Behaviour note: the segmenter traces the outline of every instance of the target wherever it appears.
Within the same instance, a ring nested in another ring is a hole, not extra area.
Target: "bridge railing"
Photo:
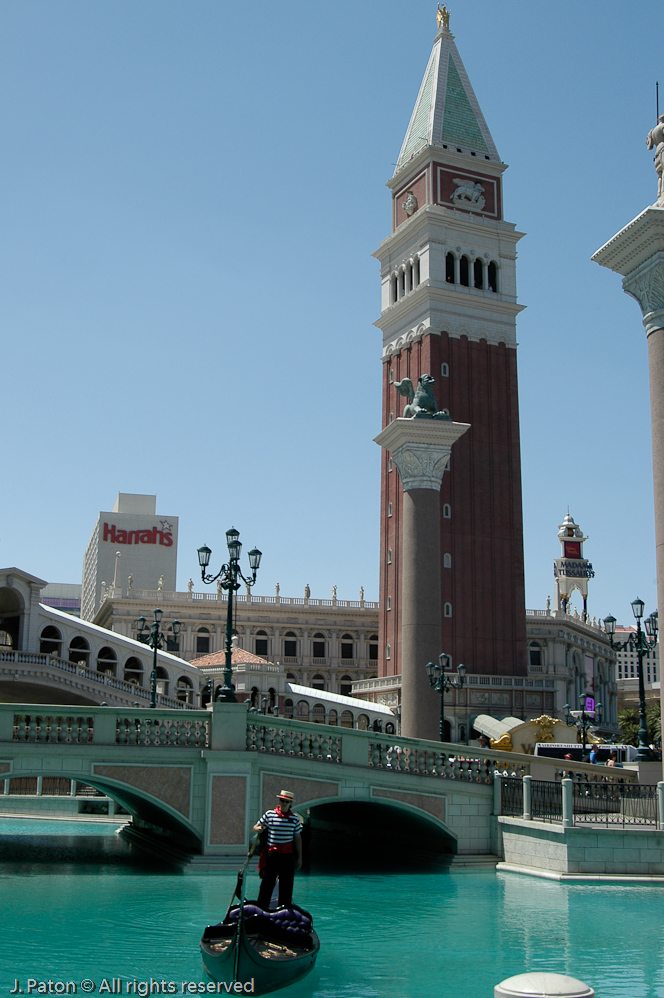
[[[104,707],[84,707],[20,704],[1,704],[0,709],[0,743],[78,745],[119,745],[147,747],[205,748],[209,746],[212,715],[207,711],[182,711],[170,709],[135,709]]]
[[[55,655],[42,653],[17,651],[0,651],[0,663],[40,666],[47,671],[54,670],[78,676],[90,682],[126,693],[137,699],[150,700],[151,691],[136,684],[107,675],[88,668],[80,664],[61,659]],[[188,708],[189,704],[157,692],[156,699],[158,704],[164,707],[182,710]],[[31,677],[22,670],[20,676],[23,679]],[[0,665],[0,671],[8,671]]]
[[[491,784],[496,776],[524,777],[535,770],[539,777],[552,781],[561,779],[560,760],[543,758],[512,752],[499,752],[451,743],[435,742],[295,720],[248,713],[246,731],[246,750],[301,757],[331,763],[368,767],[388,773],[406,773],[442,779]],[[575,767],[588,772],[588,779],[598,778],[598,767],[575,763]],[[637,774],[622,772],[626,779],[635,779]]]

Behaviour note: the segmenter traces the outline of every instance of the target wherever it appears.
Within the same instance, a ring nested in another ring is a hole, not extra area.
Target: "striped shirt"
[[[300,818],[290,810],[287,815],[283,815],[275,809],[270,809],[262,816],[258,822],[263,828],[268,830],[268,848],[282,845],[286,843],[291,843],[296,835],[301,833],[302,827]]]

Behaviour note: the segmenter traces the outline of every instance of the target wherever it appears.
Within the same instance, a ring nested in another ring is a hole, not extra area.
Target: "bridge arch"
[[[432,811],[393,797],[374,796],[363,798],[341,796],[298,802],[295,810],[305,818],[304,840],[310,863],[316,868],[341,867],[396,870],[428,867],[450,862],[457,852],[458,837],[439,815],[444,814],[444,799],[431,797]]]
[[[135,821],[127,837],[146,840],[151,835],[161,842],[168,840],[176,849],[190,853],[202,852],[202,834],[178,808],[175,804],[163,800],[139,786],[96,772],[89,773],[76,768],[51,768],[45,765],[33,767],[26,761],[20,768],[14,766],[12,770],[1,775],[5,779],[52,776],[84,783],[98,790],[121,805]]]

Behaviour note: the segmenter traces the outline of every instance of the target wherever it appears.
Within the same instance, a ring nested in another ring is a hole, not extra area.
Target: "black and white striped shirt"
[[[296,835],[301,833],[302,827],[300,818],[290,810],[287,815],[283,815],[275,809],[270,809],[262,816],[258,823],[264,828],[268,828],[268,848],[282,845],[286,843],[291,843]]]

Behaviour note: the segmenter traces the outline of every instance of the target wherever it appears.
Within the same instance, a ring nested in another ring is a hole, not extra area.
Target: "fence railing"
[[[527,775],[522,778],[504,777],[496,781],[496,797],[497,813],[506,816],[542,821],[559,822],[568,827],[587,824],[613,826],[649,826],[664,830],[664,781],[654,786],[635,783],[605,782],[565,779],[560,782],[536,780]]]

